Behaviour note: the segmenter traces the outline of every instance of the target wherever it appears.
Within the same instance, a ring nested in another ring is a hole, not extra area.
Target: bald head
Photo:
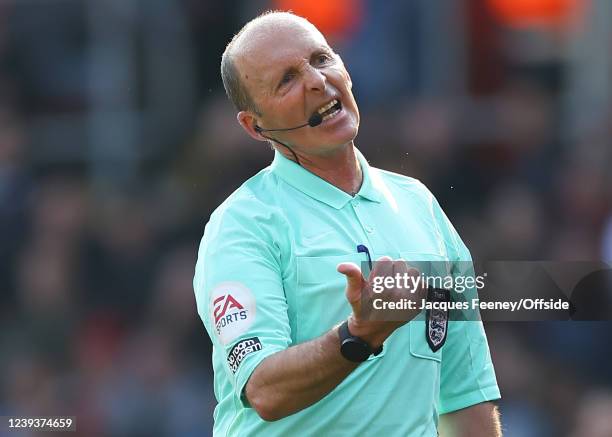
[[[238,111],[249,110],[261,114],[246,83],[242,66],[253,61],[249,56],[255,47],[264,44],[269,44],[270,37],[280,31],[292,31],[303,29],[313,30],[320,35],[318,29],[306,19],[288,12],[271,11],[263,14],[250,21],[235,35],[227,46],[222,56],[221,67],[221,75],[226,93]],[[275,46],[269,46],[269,50],[274,50]]]

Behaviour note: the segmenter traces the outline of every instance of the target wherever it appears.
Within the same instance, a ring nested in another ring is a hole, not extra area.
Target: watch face
[[[365,361],[369,357],[370,353],[369,347],[364,343],[352,338],[347,338],[342,342],[341,347],[341,352],[344,357],[349,360],[355,362],[361,362]]]

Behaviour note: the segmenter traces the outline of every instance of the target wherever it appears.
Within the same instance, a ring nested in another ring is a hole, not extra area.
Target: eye
[[[331,56],[325,53],[321,53],[316,56],[315,59],[316,64],[320,65],[324,64],[328,62],[332,59]]]
[[[295,73],[293,72],[286,72],[281,79],[279,83],[279,87],[288,83],[295,77]]]

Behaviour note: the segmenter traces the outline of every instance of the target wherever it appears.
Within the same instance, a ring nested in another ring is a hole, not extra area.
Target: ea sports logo
[[[244,310],[244,307],[235,299],[230,295],[232,294],[228,294],[218,298],[213,302],[214,308],[214,317],[215,325],[219,324],[219,320],[225,316],[227,312],[233,309],[238,310]]]
[[[217,335],[223,344],[227,344],[244,332],[250,327],[254,320],[256,307],[254,297],[251,291],[241,283],[233,282],[226,282],[218,285],[211,291],[211,314],[215,330]]]
[[[223,328],[241,320],[246,320],[248,312],[231,294],[227,294],[216,299],[213,303],[213,313],[217,334],[220,334],[222,328]]]

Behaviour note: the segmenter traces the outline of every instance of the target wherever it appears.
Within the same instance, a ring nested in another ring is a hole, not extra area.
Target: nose
[[[305,85],[308,91],[312,91],[323,92],[325,91],[327,79],[323,72],[316,68],[311,66],[310,65],[305,73]]]

